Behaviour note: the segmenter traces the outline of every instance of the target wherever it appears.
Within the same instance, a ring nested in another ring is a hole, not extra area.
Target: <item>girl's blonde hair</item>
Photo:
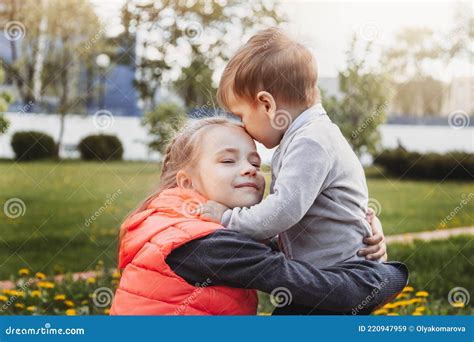
[[[177,187],[176,176],[179,170],[193,168],[199,158],[201,141],[204,133],[210,128],[216,125],[221,125],[233,127],[243,127],[241,123],[222,117],[211,117],[202,119],[192,120],[180,130],[168,144],[162,164],[162,168],[160,178],[160,184],[157,190],[141,203],[129,216],[140,212],[146,209],[149,205],[162,191]],[[119,249],[120,247],[120,242],[125,234],[125,230],[121,229],[119,240]]]

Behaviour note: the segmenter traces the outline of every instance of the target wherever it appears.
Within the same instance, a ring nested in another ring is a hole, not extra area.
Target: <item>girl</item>
[[[260,170],[260,159],[254,142],[241,125],[222,118],[209,118],[194,122],[177,135],[167,148],[158,191],[147,199],[122,225],[119,252],[119,267],[123,269],[123,274],[111,308],[111,315],[255,315],[258,305],[256,290],[283,296],[287,305],[291,302],[307,305],[313,309],[311,313],[351,313],[356,307],[358,314],[368,313],[401,291],[407,282],[407,271],[403,264],[395,263],[379,263],[368,260],[338,265],[324,269],[317,269],[306,263],[288,259],[280,252],[243,234],[225,229],[221,225],[201,219],[195,209],[208,200],[213,200],[231,207],[251,207],[262,200],[265,186],[264,178]],[[385,251],[374,241],[375,254]]]

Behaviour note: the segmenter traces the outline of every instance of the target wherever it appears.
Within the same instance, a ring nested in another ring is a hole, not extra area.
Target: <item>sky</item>
[[[320,77],[336,77],[339,70],[343,69],[345,62],[345,54],[353,33],[358,33],[362,38],[373,41],[373,45],[376,50],[396,43],[394,38],[396,33],[405,27],[427,27],[439,32],[448,32],[454,25],[454,16],[457,0],[435,1],[423,1],[419,0],[415,2],[401,0],[396,2],[384,0],[374,1],[311,1],[287,0],[278,2],[281,9],[288,17],[288,30],[310,47],[316,56]],[[120,23],[119,18],[119,12],[124,0],[92,0],[97,9],[98,14],[111,32],[116,31]],[[473,76],[471,66],[464,63],[453,63],[447,68],[436,70],[438,78],[448,80],[455,77]],[[471,5],[466,7],[473,9],[471,2],[463,3]]]

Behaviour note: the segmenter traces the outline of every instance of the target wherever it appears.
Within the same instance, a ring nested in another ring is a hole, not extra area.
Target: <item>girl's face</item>
[[[201,139],[200,154],[196,167],[190,175],[194,189],[210,200],[218,202],[230,208],[237,207],[249,207],[258,203],[262,200],[265,187],[265,180],[260,170],[261,161],[252,138],[247,134],[243,128],[220,125],[208,128]]]

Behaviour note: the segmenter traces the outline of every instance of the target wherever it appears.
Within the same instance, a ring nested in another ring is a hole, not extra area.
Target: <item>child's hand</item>
[[[206,221],[210,221],[218,223],[221,223],[221,220],[223,215],[225,211],[229,209],[228,207],[217,202],[209,200],[207,203],[201,205],[199,209],[200,217],[202,219]]]
[[[369,246],[363,249],[359,250],[358,255],[361,256],[366,256],[366,259],[371,260],[376,260],[380,258],[384,261],[388,260],[387,259],[387,248],[385,243],[383,231],[382,226],[380,221],[373,211],[369,209],[366,216],[367,220],[371,225],[373,236],[364,238],[363,242]]]

